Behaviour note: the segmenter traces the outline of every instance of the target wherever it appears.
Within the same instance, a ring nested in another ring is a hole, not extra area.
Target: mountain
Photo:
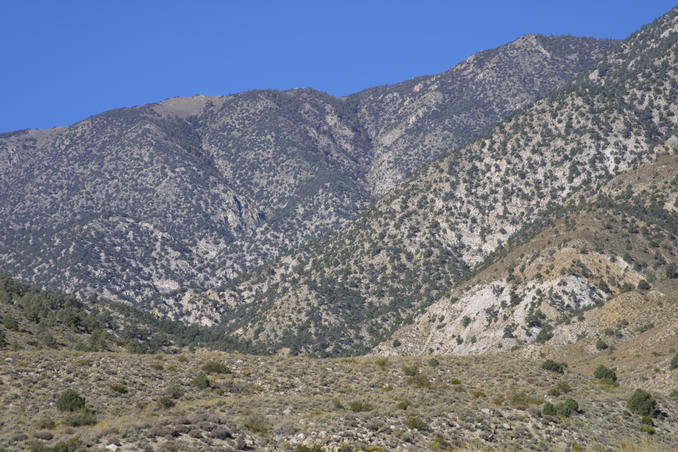
[[[439,353],[466,354],[502,351],[531,344],[536,348],[557,349],[576,343],[582,357],[642,340],[645,344],[676,343],[678,287],[678,157],[678,138],[663,147],[667,154],[650,163],[620,174],[599,189],[584,192],[582,202],[572,199],[564,208],[556,209],[522,231],[511,244],[485,261],[469,279],[438,300],[377,348],[376,353],[417,354]]]
[[[216,291],[187,291],[155,302],[155,310],[176,317],[219,322],[232,330],[235,335],[277,348],[322,354],[363,353],[420,310],[451,293],[452,288],[491,253],[502,248],[510,237],[547,211],[580,193],[600,187],[615,175],[656,158],[659,147],[675,136],[677,127],[678,9],[673,10],[629,37],[574,82],[512,115],[475,141],[445,155],[420,170],[381,199],[346,228],[317,244],[309,254],[293,254],[240,277]]]
[[[506,115],[572,79],[617,44],[612,40],[528,35],[499,48],[478,53],[444,73],[368,90],[340,99],[311,89],[253,91],[222,97],[174,98],[155,104],[109,111],[64,128],[19,131],[0,135],[0,215],[6,220],[0,234],[0,269],[26,281],[87,296],[93,295],[141,303],[184,287],[214,287],[258,265],[340,229],[412,171],[481,134]]]

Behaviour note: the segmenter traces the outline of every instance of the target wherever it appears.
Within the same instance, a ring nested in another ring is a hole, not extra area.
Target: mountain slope
[[[529,344],[548,344],[544,347],[560,348],[574,342],[594,353],[597,338],[606,343],[600,349],[637,339],[639,334],[651,329],[665,341],[676,343],[678,285],[678,155],[669,155],[616,177],[599,189],[584,194],[585,202],[571,201],[566,208],[558,209],[524,231],[523,238],[486,261],[473,277],[430,306],[409,325],[397,331],[392,339],[376,348],[378,353],[446,353],[463,354],[505,350]],[[674,139],[668,150],[678,151],[678,140]]]
[[[318,244],[309,256],[293,255],[255,271],[217,291],[180,293],[173,298],[156,301],[155,310],[175,316],[223,322],[237,335],[265,343],[324,354],[365,351],[405,319],[445,294],[461,277],[522,227],[531,222],[549,207],[562,202],[582,189],[602,184],[614,174],[655,158],[655,146],[670,137],[677,127],[678,8],[634,34],[573,83],[511,116],[478,140],[443,157],[418,172],[387,195],[347,228]]]
[[[614,41],[567,37],[548,37],[529,35],[500,48],[482,52],[444,73],[367,91],[340,99],[313,90],[253,91],[213,99],[201,96],[106,112],[68,127],[42,131],[30,130],[0,135],[0,214],[6,222],[0,233],[0,268],[28,281],[86,296],[94,294],[117,300],[143,301],[182,287],[211,287],[246,270],[342,227],[409,172],[478,135],[508,113],[574,77],[615,45]]]

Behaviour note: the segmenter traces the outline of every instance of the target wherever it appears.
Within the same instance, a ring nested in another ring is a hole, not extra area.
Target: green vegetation
[[[612,384],[616,384],[617,380],[617,376],[615,370],[607,367],[603,365],[599,365],[594,372],[594,377],[601,382],[612,385]]]
[[[349,410],[355,412],[362,412],[369,411],[373,410],[373,406],[367,402],[359,400],[354,400],[350,402],[349,401],[348,408]]]
[[[562,362],[560,363],[555,361],[551,359],[548,359],[542,363],[541,367],[542,369],[561,374],[563,374],[567,367],[567,363]]]
[[[192,379],[191,384],[196,387],[201,389],[205,389],[209,387],[210,387],[211,384],[208,378],[205,374],[206,373],[201,372],[196,376]]]
[[[556,404],[555,405],[549,402],[545,403],[542,408],[542,414],[551,416],[558,415],[565,417],[570,417],[574,413],[576,413],[579,409],[578,403],[573,399],[569,398],[564,401]]]
[[[57,408],[61,411],[75,411],[81,409],[85,407],[85,399],[76,391],[72,389],[68,389],[61,393],[56,402]]]
[[[678,368],[678,353],[676,353],[672,358],[670,362],[669,367],[670,369],[674,369]]]
[[[208,374],[210,373],[221,374],[230,374],[231,372],[230,368],[223,363],[214,361],[209,361],[202,366],[202,371]]]
[[[656,401],[649,392],[641,389],[636,389],[627,402],[627,408],[632,412],[641,415],[645,415],[654,416],[658,413]]]
[[[427,430],[430,428],[428,424],[419,417],[417,416],[408,416],[405,421],[405,425],[409,428],[418,430],[423,431]]]

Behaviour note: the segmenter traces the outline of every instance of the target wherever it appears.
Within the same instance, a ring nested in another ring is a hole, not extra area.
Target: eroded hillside
[[[482,52],[442,74],[369,90],[341,99],[310,89],[253,91],[222,97],[177,98],[143,106],[109,111],[64,128],[21,131],[0,135],[0,214],[6,222],[0,233],[0,268],[27,281],[82,294],[138,302],[185,287],[212,287],[268,260],[341,228],[410,172],[481,133],[510,112],[566,82],[593,63],[616,43],[610,40],[529,35],[497,49]]]
[[[673,135],[677,125],[678,10],[674,10],[632,35],[587,73],[568,86],[519,111],[474,142],[443,157],[418,172],[388,194],[344,230],[317,244],[310,255],[292,255],[248,274],[218,290],[205,292],[189,291],[155,301],[156,311],[176,317],[221,322],[238,336],[276,347],[330,354],[365,351],[411,315],[449,293],[455,283],[524,226],[537,219],[539,215],[582,190],[602,185],[612,176],[655,158],[657,147]]]

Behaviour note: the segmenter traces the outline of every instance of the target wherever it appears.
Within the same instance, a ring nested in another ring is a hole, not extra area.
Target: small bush
[[[376,360],[376,361],[377,366],[381,369],[384,370],[388,364],[388,359],[385,357],[381,357]]]
[[[295,447],[294,452],[323,452],[326,450],[320,445],[316,445],[308,446],[301,444],[300,444]]]
[[[128,393],[128,389],[126,385],[122,384],[111,384],[110,387],[113,391],[117,393],[124,394]]]
[[[573,399],[569,398],[564,401],[555,405],[555,407],[558,414],[565,417],[570,417],[574,413],[578,412],[579,408],[578,403]]]
[[[678,389],[674,389],[669,393],[669,397],[676,399],[678,399]]]
[[[518,392],[514,392],[511,397],[511,402],[510,400],[511,405],[519,409],[527,409],[531,405],[538,403],[540,400],[533,397],[529,395],[523,391]]]
[[[165,392],[167,393],[167,395],[173,399],[177,399],[181,398],[184,394],[185,392],[184,390],[181,386],[177,385],[172,385],[167,388]]]
[[[431,358],[428,362],[428,365],[432,367],[437,367],[439,365],[439,361],[435,358]]]
[[[243,425],[245,428],[254,433],[267,433],[270,427],[267,421],[263,417],[257,416],[252,416],[245,421]]]
[[[64,424],[74,427],[89,425],[95,425],[97,422],[96,414],[92,410],[86,409],[82,409],[68,415],[64,420]]]
[[[542,414],[544,415],[555,416],[557,413],[555,406],[551,403],[547,402],[543,405],[542,410]]]
[[[373,408],[373,406],[367,402],[356,400],[350,402],[348,406],[349,410],[350,410],[354,412],[360,412],[371,411]]]
[[[649,392],[637,388],[627,402],[627,408],[632,412],[641,415],[647,415],[654,416],[657,414],[656,401]]]
[[[453,385],[459,385],[461,384],[461,380],[458,378],[454,377],[450,379],[450,384]]]
[[[418,366],[415,364],[411,365],[406,365],[402,366],[402,370],[406,376],[410,376],[410,377],[414,376],[418,374]]]
[[[408,378],[408,383],[415,385],[416,387],[423,388],[428,388],[432,386],[432,384],[428,378],[428,377],[423,374],[418,373],[413,376]]]
[[[332,402],[335,409],[344,409],[344,407],[340,399],[336,397],[335,397]]]
[[[205,374],[201,372],[194,378],[191,382],[192,385],[201,389],[205,389],[210,387],[211,384],[208,378]]]
[[[637,289],[643,291],[651,289],[649,283],[645,280],[644,279],[640,281],[637,286]]]
[[[548,391],[548,394],[556,397],[562,394],[569,393],[572,389],[570,385],[565,381],[560,381],[552,388]]]
[[[566,367],[567,369],[567,364],[565,363],[559,363],[551,359],[548,359],[542,363],[541,367],[542,369],[551,371],[557,373],[563,374],[565,369]]]
[[[547,402],[543,405],[542,410],[542,415],[548,415],[552,416],[559,415],[565,417],[569,417],[579,409],[578,404],[574,399],[569,398],[564,401],[556,404],[555,405],[551,403]]]
[[[670,362],[669,367],[670,369],[674,369],[678,368],[678,353],[676,353],[672,358]]]
[[[226,374],[230,374],[231,372],[230,368],[223,363],[215,361],[209,361],[202,366],[202,371],[209,374],[209,373]]]
[[[544,326],[539,332],[534,340],[538,343],[545,343],[550,340],[553,336],[552,328],[549,326]]]
[[[76,391],[72,389],[68,389],[61,394],[57,400],[56,404],[58,409],[61,411],[75,411],[84,408],[85,404],[85,399],[81,396]]]
[[[158,401],[158,406],[162,408],[167,409],[174,407],[176,403],[171,397],[167,396],[162,396]]]
[[[417,416],[410,416],[405,420],[405,424],[408,428],[415,429],[422,431],[428,430],[429,428],[428,424],[420,418]]]
[[[410,402],[405,400],[406,401],[401,401],[397,403],[396,407],[399,409],[404,410],[408,409],[408,408],[411,404]]]
[[[596,349],[601,350],[605,350],[609,348],[609,345],[601,339],[599,338],[596,343]]]
[[[53,429],[57,426],[55,422],[52,418],[46,417],[45,418],[41,418],[37,423],[37,427],[40,429],[46,429],[48,430]]]
[[[597,369],[595,370],[594,374],[594,378],[595,378],[604,383],[610,384],[614,384],[617,382],[617,378],[616,373],[614,369],[610,369],[603,365],[599,365]]]
[[[11,315],[7,315],[4,319],[3,321],[6,328],[11,331],[19,331],[19,324],[16,318]]]

